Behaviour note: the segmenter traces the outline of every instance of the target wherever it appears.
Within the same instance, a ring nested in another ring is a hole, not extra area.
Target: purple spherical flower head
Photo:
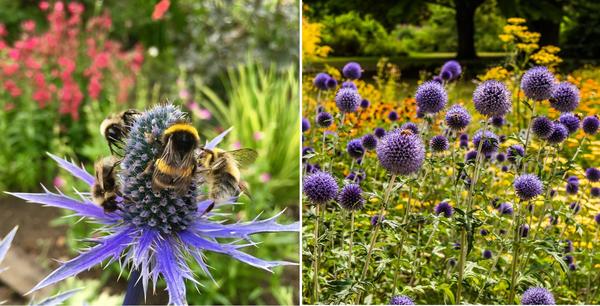
[[[475,161],[475,160],[477,156],[477,151],[473,150],[469,151],[465,154],[465,161]]]
[[[563,124],[567,129],[570,135],[576,132],[579,128],[580,124],[580,117],[572,113],[562,113],[559,118],[559,122]]]
[[[478,85],[473,94],[473,101],[476,110],[483,115],[488,116],[503,116],[509,112],[512,106],[511,99],[511,95],[504,83],[494,80],[488,80]]]
[[[578,183],[568,182],[567,183],[565,187],[565,190],[567,194],[569,194],[574,195],[578,193],[579,189],[579,185]]]
[[[521,237],[526,238],[524,237],[528,237],[530,228],[529,225],[525,224],[522,224],[519,229],[519,233]]]
[[[558,144],[563,142],[568,136],[568,131],[566,127],[561,123],[560,122],[556,122],[555,121],[554,126],[555,127],[553,132],[547,139],[548,143],[553,144]]]
[[[514,184],[514,188],[517,195],[520,199],[525,201],[530,200],[541,194],[543,190],[543,186],[542,183],[536,175],[532,174],[522,174],[515,179]]]
[[[594,218],[595,222],[599,225],[600,225],[600,213],[598,213]]]
[[[469,135],[465,133],[462,133],[459,137],[460,140],[463,141],[468,141],[469,139]]]
[[[381,128],[382,127],[378,127],[374,129],[374,134],[377,138],[381,138],[380,139],[386,135],[386,133],[385,129]]]
[[[390,305],[415,305],[414,301],[409,297],[405,295],[395,295],[390,301]]]
[[[492,254],[493,255],[491,250],[484,250],[482,254],[482,256],[484,259],[488,259],[492,258]]]
[[[430,147],[432,151],[437,152],[441,152],[449,149],[449,143],[446,137],[442,135],[437,135],[433,137],[432,137],[430,141]]]
[[[592,187],[590,190],[590,196],[593,197],[600,197],[600,187]]]
[[[406,122],[397,130],[396,131],[406,130],[410,130],[411,131],[415,134],[419,134],[419,130],[417,125],[415,123],[411,122]]]
[[[526,290],[523,294],[521,300],[521,305],[554,305],[556,304],[553,296],[551,292],[544,288],[540,287],[533,287]]]
[[[318,73],[313,80],[313,85],[319,89],[322,90],[328,90],[327,81],[332,78],[326,73]]]
[[[476,132],[473,138],[473,144],[475,149],[479,151],[480,141],[481,143],[481,152],[485,154],[490,154],[497,151],[499,146],[499,140],[497,136],[493,132],[489,131],[485,131],[485,135],[481,129],[480,131]]]
[[[570,264],[574,262],[574,257],[572,255],[568,255],[564,257],[564,261],[568,264]]]
[[[442,214],[447,218],[451,217],[454,211],[452,206],[447,202],[443,201],[436,205],[434,210],[436,215],[438,215]]]
[[[571,271],[575,271],[577,268],[576,264],[574,263],[572,263],[568,265],[569,270]]]
[[[368,150],[372,150],[376,148],[378,142],[376,137],[372,134],[367,134],[362,137],[362,144],[364,148]]]
[[[302,132],[306,132],[307,131],[310,129],[310,123],[308,119],[304,118],[303,117],[301,122],[302,124]]]
[[[501,171],[504,172],[508,172],[508,166],[505,165],[501,167]]]
[[[326,86],[328,90],[335,89],[337,87],[338,83],[338,81],[331,77],[327,80],[326,85]]]
[[[341,88],[336,94],[335,99],[336,105],[341,112],[345,113],[349,113],[356,112],[361,101],[361,97],[356,90],[351,89],[347,88]]]
[[[499,162],[504,162],[506,159],[506,155],[503,153],[498,153],[496,156],[496,160]]]
[[[369,107],[370,105],[370,101],[366,99],[363,99],[361,102],[360,107],[361,105],[361,108],[365,109]]]
[[[377,225],[378,224],[380,219],[379,216],[380,215],[373,215],[375,216],[371,217],[370,222],[373,227]],[[382,217],[381,220],[384,221],[385,219],[385,217]]]
[[[586,177],[589,181],[593,182],[597,182],[600,181],[600,170],[596,168],[592,167],[586,169]]]
[[[555,87],[551,97],[550,98],[550,105],[555,109],[561,112],[571,112],[576,109],[579,104],[580,97],[578,88],[573,84],[569,82],[562,82],[555,86]]]
[[[554,76],[547,68],[542,66],[538,66],[530,69],[522,76],[521,83],[521,88],[527,97],[533,100],[538,101],[545,100],[551,98],[555,85],[555,80]]]
[[[570,204],[569,207],[573,213],[573,214],[577,214],[580,211],[581,207],[577,202],[574,202]]]
[[[355,91],[357,90],[357,87],[355,83],[351,81],[346,81],[342,83],[341,88],[351,89]]]
[[[393,122],[398,120],[398,113],[395,111],[390,111],[388,114],[388,119]]]
[[[513,213],[513,208],[511,204],[509,203],[501,203],[498,208],[498,212],[502,215],[512,215]]]
[[[462,72],[462,68],[460,64],[456,61],[455,60],[451,60],[449,61],[448,61],[442,66],[440,75],[441,74],[445,73],[443,72],[448,72],[451,76],[452,81],[453,80],[459,78]]]
[[[352,80],[360,78],[362,73],[362,69],[360,65],[358,63],[354,62],[349,62],[343,67],[342,72],[344,77]]]
[[[582,124],[582,128],[585,133],[589,135],[594,135],[597,133],[600,126],[600,121],[596,114],[592,116],[588,116],[583,119]]]
[[[503,116],[494,116],[490,118],[490,123],[494,126],[498,128],[502,127],[505,123],[505,120]]]
[[[364,154],[365,150],[362,144],[362,143],[361,139],[354,139],[350,141],[349,141],[346,148],[348,153],[352,158],[356,159],[361,158]]]
[[[318,204],[325,204],[335,198],[338,192],[338,187],[337,183],[331,174],[324,172],[319,171],[305,177],[303,181],[303,191],[306,196],[311,203]]]
[[[441,71],[440,75],[439,76],[442,80],[447,81],[451,80],[452,76],[452,74],[448,71]]]
[[[362,196],[362,190],[359,185],[355,184],[348,184],[343,187],[339,194],[338,198],[338,202],[343,208],[347,210],[354,211],[362,209],[364,205],[364,200]]]
[[[417,90],[415,95],[416,103],[419,109],[426,113],[436,113],[440,111],[444,108],[446,104],[448,99],[447,94],[445,90],[442,85],[436,82],[431,81],[427,81],[420,85]]]
[[[467,110],[462,106],[458,105],[454,105],[449,108],[447,112],[445,117],[445,121],[448,127],[453,130],[458,131],[462,130],[471,122],[471,117]]]
[[[321,112],[317,114],[316,120],[317,124],[321,127],[326,128],[332,125],[333,121],[333,117],[330,113],[326,112]]]
[[[524,148],[520,145],[511,145],[507,150],[507,159],[511,162],[516,162],[518,156],[519,157],[523,157],[524,155]]]
[[[573,246],[573,242],[572,241],[567,239],[567,240],[563,241],[567,244],[564,247],[564,251],[565,253],[569,253],[573,251],[574,250]]]
[[[422,141],[419,136],[408,130],[388,133],[379,141],[376,149],[378,159],[382,167],[392,174],[399,175],[407,175],[418,171],[421,167],[425,157],[425,149]]]
[[[576,176],[570,176],[567,178],[567,182],[573,183],[579,185],[579,178]]]
[[[489,233],[489,231],[485,229],[481,229],[480,231],[480,235],[485,236],[487,236]]]
[[[444,81],[441,76],[437,75],[439,76],[434,76],[432,80],[432,82],[435,82],[440,84],[441,85],[442,85]]]
[[[542,139],[546,139],[550,137],[554,131],[555,129],[555,124],[551,120],[544,116],[539,116],[541,117],[536,117],[532,122],[531,126],[531,130],[535,136],[536,136]]]

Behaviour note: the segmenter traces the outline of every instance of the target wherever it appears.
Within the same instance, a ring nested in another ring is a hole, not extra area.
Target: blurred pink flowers
[[[152,15],[152,19],[156,21],[156,20],[160,20],[168,10],[168,9],[170,5],[170,1],[168,0],[161,0],[160,2],[155,5],[154,10]]]
[[[198,118],[202,120],[208,120],[212,118],[212,115],[210,111],[206,109],[200,108],[197,102],[191,102],[187,104],[187,105],[190,111]]]

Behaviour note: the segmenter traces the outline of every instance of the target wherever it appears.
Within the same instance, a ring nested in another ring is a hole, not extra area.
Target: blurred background
[[[253,194],[253,201],[243,197],[245,204],[236,206],[234,215],[241,220],[272,216],[285,209],[281,222],[288,223],[298,220],[299,136],[298,113],[289,111],[299,107],[298,82],[299,1],[290,0],[196,1],[191,0],[123,1],[84,0],[77,2],[0,0],[0,191],[41,191],[40,183],[52,190],[54,185],[67,194],[73,194],[73,188],[86,189],[58,168],[44,153],[48,152],[80,162],[90,171],[95,160],[110,153],[99,131],[100,122],[109,114],[130,108],[144,109],[166,101],[179,105],[188,112],[203,139],[211,138],[232,125],[235,130],[225,139],[224,148],[252,147],[260,153],[257,162],[244,172]],[[18,224],[19,229],[10,252],[1,267],[10,267],[0,277],[0,300],[13,304],[28,303],[31,296],[21,296],[58,265],[56,260],[66,260],[76,255],[78,249],[87,246],[80,239],[92,236],[96,225],[65,216],[67,212],[25,203],[1,194],[0,237]],[[219,255],[208,254],[208,262],[214,269],[215,284],[195,267],[198,280],[205,287],[188,286],[188,303],[193,304],[298,304],[298,267],[277,268],[273,275]],[[121,303],[128,275],[117,280],[120,270],[117,263],[103,269],[96,268],[49,290],[45,295],[81,286],[86,288],[66,304],[112,305]],[[265,235],[256,239],[264,242],[250,252],[258,257],[298,262],[298,234]],[[169,300],[160,283],[155,295],[149,295],[148,304],[161,304]]]

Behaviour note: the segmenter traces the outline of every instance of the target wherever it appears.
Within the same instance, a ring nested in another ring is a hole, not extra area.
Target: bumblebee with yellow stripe
[[[163,133],[161,137],[162,151],[159,158],[154,161],[151,165],[153,169],[152,186],[154,192],[158,192],[165,189],[171,189],[182,195],[187,192],[195,174],[196,166],[196,162],[195,151],[198,145],[200,139],[197,131],[189,122],[183,121],[177,121],[168,127]]]
[[[256,160],[258,154],[255,150],[248,148],[230,151],[226,151],[216,148],[212,150],[204,149],[200,150],[198,163],[202,168],[198,171],[203,173],[209,188],[209,198],[216,201],[228,199],[235,196],[239,196],[242,191],[250,197],[248,189],[245,183],[240,179],[240,169],[248,166]]]

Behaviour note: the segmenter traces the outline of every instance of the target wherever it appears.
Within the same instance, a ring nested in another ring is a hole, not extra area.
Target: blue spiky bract
[[[525,201],[530,200],[541,194],[543,190],[543,185],[539,178],[534,174],[522,174],[516,178],[513,185],[514,185],[515,192],[520,199]]]
[[[589,135],[594,135],[597,133],[600,126],[600,119],[596,116],[598,115],[594,115],[592,116],[588,116],[583,119],[582,124],[582,128],[585,133]]]
[[[420,85],[417,89],[415,96],[417,107],[422,111],[426,113],[436,113],[442,110],[445,106],[448,100],[447,92],[441,84],[437,82],[433,81],[427,81]]]
[[[186,305],[186,294],[185,279],[199,285],[188,264],[195,261],[205,273],[211,276],[203,257],[206,251],[224,254],[247,264],[269,271],[276,266],[293,264],[285,261],[266,261],[244,253],[241,248],[256,244],[249,239],[252,234],[267,232],[299,232],[298,222],[282,226],[275,221],[282,213],[268,219],[246,222],[226,223],[223,218],[227,215],[219,211],[221,207],[233,204],[230,200],[216,203],[210,200],[199,200],[200,194],[197,184],[192,184],[187,192],[181,196],[170,190],[164,190],[154,194],[151,187],[152,174],[144,172],[148,163],[157,158],[160,151],[159,138],[168,125],[185,116],[178,108],[170,105],[160,105],[143,113],[134,124],[128,139],[119,179],[123,196],[131,201],[126,204],[119,198],[121,210],[106,214],[102,208],[93,204],[87,193],[79,193],[79,199],[69,197],[61,193],[53,193],[47,190],[43,193],[10,193],[15,196],[33,203],[72,210],[75,215],[103,225],[96,245],[81,252],[79,256],[64,263],[34,287],[31,291],[35,291],[76,275],[106,261],[110,262],[119,261],[123,267],[140,270],[140,280],[146,293],[150,278],[155,287],[159,277],[163,278],[167,286],[170,304]],[[94,176],[72,163],[50,154],[60,166],[91,187],[94,182]],[[213,149],[230,130],[229,129],[204,146]],[[247,243],[220,242],[220,239],[236,239]],[[214,205],[213,211],[206,211]]]
[[[540,287],[533,287],[528,289],[523,293],[521,301],[522,305],[554,305],[555,301],[553,296],[551,292],[544,288]]]
[[[395,297],[394,295],[390,301],[390,305],[414,305],[414,301],[409,297],[405,295],[396,295]]]
[[[471,117],[467,110],[463,106],[459,105],[454,105],[449,108],[447,112],[445,117],[445,121],[449,128],[456,131],[460,131],[464,129],[471,121]]]
[[[580,99],[579,95],[579,91],[577,87],[573,84],[569,82],[562,82],[555,86],[554,90],[550,99],[550,105],[555,109],[561,112],[571,112],[576,109],[579,104]]]

